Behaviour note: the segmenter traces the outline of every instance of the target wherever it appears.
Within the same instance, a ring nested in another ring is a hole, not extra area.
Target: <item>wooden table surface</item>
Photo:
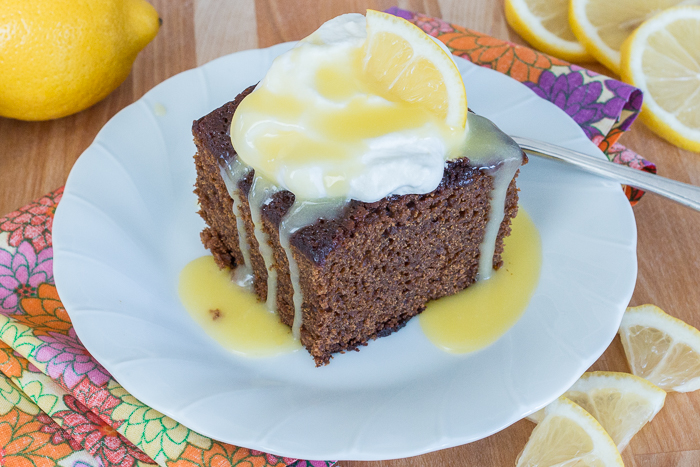
[[[104,101],[76,115],[49,122],[33,123],[0,118],[0,214],[6,213],[64,184],[73,164],[104,124],[118,111],[170,76],[232,52],[300,39],[334,16],[349,12],[364,12],[366,8],[384,9],[397,4],[390,0],[319,0],[151,0],[163,19],[163,25],[156,39],[140,54],[128,79]],[[649,193],[634,210],[637,219],[639,272],[632,305],[652,303],[696,327],[700,327],[700,214]],[[688,394],[670,394],[661,413],[634,438],[622,455],[627,467],[700,466],[700,392]],[[342,461],[340,465],[348,467],[371,466],[481,466],[511,466],[530,435],[533,423],[521,421],[499,433],[477,442],[412,458],[375,462]],[[517,43],[524,43],[506,24],[501,0],[403,0],[397,6],[428,14]],[[679,149],[663,141],[637,121],[632,131],[623,136],[621,142],[657,164],[660,175],[700,186],[700,155]],[[620,342],[617,338],[591,369],[600,370],[628,371]],[[603,67],[592,65],[594,69],[609,74]]]

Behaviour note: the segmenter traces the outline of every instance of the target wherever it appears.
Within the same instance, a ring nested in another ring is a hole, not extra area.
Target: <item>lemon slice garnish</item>
[[[644,22],[622,46],[621,53],[621,74],[624,80],[644,91],[644,102],[640,119],[657,134],[672,143],[689,150],[700,152],[700,7],[677,7],[668,10]]]
[[[619,451],[623,450],[634,435],[660,411],[664,404],[666,392],[655,385],[646,380],[628,373],[606,372],[587,372],[564,394],[567,398],[576,403],[593,415],[614,441]]]
[[[541,51],[568,61],[578,62],[590,60],[593,58],[579,42],[574,35],[569,24],[569,0],[505,0],[505,13],[508,24],[530,44]]]
[[[594,57],[604,65],[616,73],[620,73],[620,49],[623,43],[645,20],[666,9],[677,5],[686,0],[571,0],[569,15],[570,25],[575,36]]]
[[[533,431],[523,451],[517,460],[516,467],[562,466],[595,467],[623,466],[623,462],[613,441],[600,424],[585,410],[565,397],[561,397],[545,408],[544,417]]]
[[[634,374],[647,380],[667,391],[686,392],[700,389],[700,332],[679,319],[670,316],[654,305],[644,305],[632,308],[628,308],[623,318],[619,332],[628,362]]]
[[[652,420],[664,405],[666,392],[657,386],[640,377],[627,373],[598,371],[585,373],[563,396],[582,407],[597,420],[610,436],[620,452],[625,448],[633,436],[647,423]],[[527,417],[538,424],[544,416],[545,408]]]
[[[385,13],[368,9],[366,16],[367,20],[367,38],[365,52],[364,67],[369,76],[391,95],[400,100],[423,105],[452,128],[465,128],[467,115],[467,102],[466,93],[460,72],[448,53],[419,28],[404,19]]]

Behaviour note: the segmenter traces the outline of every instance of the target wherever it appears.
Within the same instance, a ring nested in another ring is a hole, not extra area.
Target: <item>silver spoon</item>
[[[661,195],[696,210],[700,211],[700,187],[687,184],[627,167],[559,146],[541,141],[523,137],[511,136],[514,141],[520,146],[525,153],[567,162],[576,166],[585,171],[632,186]]]

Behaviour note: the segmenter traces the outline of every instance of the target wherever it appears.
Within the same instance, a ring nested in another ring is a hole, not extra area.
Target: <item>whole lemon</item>
[[[160,23],[156,10],[144,0],[1,0],[0,5],[0,116],[26,120],[48,120],[72,114],[84,109],[103,99],[125,80],[137,55],[157,34]]]

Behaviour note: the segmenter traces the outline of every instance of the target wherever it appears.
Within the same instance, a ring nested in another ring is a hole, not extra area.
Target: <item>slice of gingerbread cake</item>
[[[429,301],[461,291],[478,280],[483,280],[502,264],[503,239],[510,233],[510,221],[517,214],[518,192],[515,182],[519,167],[528,160],[517,145],[485,118],[469,112],[459,132],[441,122],[452,117],[419,104],[396,104],[393,98],[364,98],[362,83],[319,83],[319,76],[330,80],[338,70],[364,78],[363,70],[344,69],[333,56],[366,51],[363,15],[346,15],[331,21],[307,39],[308,47],[297,47],[276,62],[262,82],[243,91],[235,99],[194,122],[193,133],[196,145],[197,193],[206,227],[200,237],[221,268],[231,268],[242,281],[249,276],[253,292],[290,327],[318,365],[327,364],[334,353],[352,350],[397,330],[422,311]],[[299,78],[292,70],[301,63],[313,63],[310,73],[307,65]],[[399,115],[387,124],[383,116]],[[314,93],[308,92],[309,75]]]

